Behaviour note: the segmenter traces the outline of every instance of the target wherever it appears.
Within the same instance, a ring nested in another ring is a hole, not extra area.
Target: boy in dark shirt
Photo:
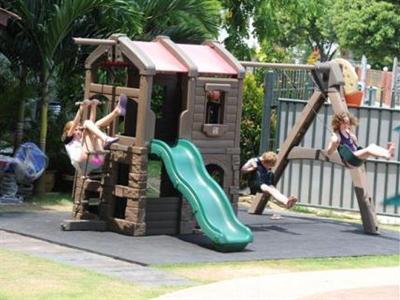
[[[280,192],[274,185],[274,174],[271,169],[275,166],[277,159],[277,155],[273,152],[264,152],[260,157],[256,158],[251,158],[242,166],[241,171],[244,173],[248,173],[253,171],[257,172],[258,181],[257,186],[258,192],[268,193],[277,201],[279,205],[289,209],[293,207],[297,201],[297,198],[293,196],[287,197]]]

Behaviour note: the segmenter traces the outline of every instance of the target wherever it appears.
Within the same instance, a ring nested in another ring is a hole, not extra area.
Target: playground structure
[[[106,40],[75,38],[76,43],[98,46],[86,60],[85,98],[105,98],[110,111],[115,105],[118,97],[123,93],[129,97],[126,117],[123,124],[113,124],[108,133],[113,136],[119,128],[123,127],[118,143],[112,145],[101,178],[75,177],[73,217],[62,224],[64,230],[110,230],[130,235],[169,234],[193,233],[194,225],[193,214],[204,232],[221,251],[234,251],[243,249],[252,239],[251,231],[235,218],[238,202],[239,174],[239,145],[241,112],[243,68],[228,52],[217,43],[207,42],[202,45],[190,45],[176,44],[166,37],[158,37],[152,42],[132,41],[123,35],[114,35]],[[315,65],[296,65],[296,68],[311,70],[315,84],[314,91],[300,118],[294,125],[285,142],[281,145],[275,172],[275,180],[278,181],[290,160],[309,159],[343,164],[338,154],[328,157],[323,150],[298,147],[301,141],[319,109],[329,100],[335,113],[348,110],[343,95],[345,81],[339,63],[334,61]],[[375,213],[367,187],[365,168],[361,167],[350,170],[361,214],[365,232],[376,234],[378,230]],[[148,158],[153,154],[161,157],[163,164],[159,197],[147,197],[146,192],[148,176]],[[266,198],[259,195],[248,212],[262,214],[266,203]],[[294,65],[276,64],[261,64],[273,67],[290,68]],[[247,62],[247,66],[257,66],[261,63]],[[219,184],[207,174],[215,174]]]
[[[264,98],[262,128],[259,153],[270,150],[279,151],[280,146],[285,140],[295,123],[299,119],[314,90],[311,74],[312,66],[293,64],[287,65],[246,62],[241,62],[248,72],[252,72],[256,67],[258,72],[263,71],[265,75],[264,86]],[[347,168],[342,165],[319,160],[296,160],[292,159],[287,166],[277,185],[278,189],[285,194],[298,196],[301,205],[313,207],[353,211],[359,210],[350,175]],[[393,97],[392,102],[383,107],[379,106],[371,106],[365,102],[360,106],[349,107],[349,111],[359,119],[359,125],[355,129],[359,144],[363,146],[373,143],[384,146],[389,141],[393,141],[398,145],[400,141],[399,137],[392,129],[400,124],[400,109],[395,107],[397,97]],[[368,179],[368,188],[374,208],[379,215],[399,217],[398,207],[383,205],[381,200],[399,192],[400,156],[400,149],[393,160],[387,160],[371,158],[365,162],[366,175]],[[329,129],[333,113],[331,104],[327,100],[316,114],[316,116],[300,143],[303,147],[324,149],[331,133]],[[271,130],[270,120],[272,113],[276,118],[276,130]]]
[[[114,107],[119,96],[123,94],[128,96],[127,111],[118,143],[112,145],[101,178],[97,179],[76,176],[74,186],[74,204],[72,220],[65,221],[62,227],[66,230],[84,229],[109,230],[131,235],[192,233],[194,226],[193,214],[206,234],[221,251],[242,250],[252,239],[251,231],[237,220],[235,214],[238,205],[240,150],[240,127],[242,92],[243,68],[229,52],[216,42],[206,42],[202,45],[175,44],[168,37],[158,37],[152,42],[132,41],[124,35],[114,35],[105,40],[75,38],[76,43],[98,46],[86,59],[85,98],[106,99],[109,110]],[[162,157],[163,163],[159,197],[147,197],[146,192],[148,176],[148,158],[151,153]],[[114,135],[122,124],[113,124],[107,134]],[[219,180],[218,185],[205,171],[204,166]]]
[[[293,160],[315,160],[325,162],[331,162],[336,164],[343,165],[343,163],[337,152],[332,156],[328,156],[323,149],[318,149],[299,147],[306,133],[321,107],[329,101],[332,107],[333,113],[336,113],[349,110],[345,101],[346,95],[345,87],[347,77],[351,76],[339,67],[344,66],[343,62],[337,62],[333,61],[326,63],[319,63],[314,66],[309,65],[274,64],[250,62],[241,62],[246,67],[255,67],[289,69],[306,70],[310,71],[315,84],[314,91],[312,95],[305,105],[303,111],[293,124],[282,144],[279,145],[279,151],[278,160],[275,170],[275,182],[278,182],[289,162]],[[353,169],[349,169],[358,203],[365,232],[374,234],[378,233],[378,229],[375,210],[373,204],[374,202],[369,193],[365,169],[362,165],[361,167]],[[261,214],[269,198],[258,193],[248,213]],[[270,118],[270,114],[266,113],[263,117],[264,126]],[[351,85],[347,92],[355,92]],[[318,124],[321,126],[330,126],[326,124]]]

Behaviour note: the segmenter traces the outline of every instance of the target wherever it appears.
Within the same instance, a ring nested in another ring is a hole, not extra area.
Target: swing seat
[[[345,145],[341,144],[340,146],[339,144],[338,151],[340,156],[345,165],[350,165],[355,167],[359,167],[364,164],[365,160],[363,160],[354,155],[354,154],[347,145]],[[360,147],[357,149],[361,149]]]

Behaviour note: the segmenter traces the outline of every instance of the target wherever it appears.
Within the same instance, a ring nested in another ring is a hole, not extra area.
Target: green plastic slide
[[[176,189],[188,200],[199,224],[204,233],[212,240],[217,250],[226,252],[231,251],[239,251],[245,248],[247,244],[253,241],[252,231],[237,219],[229,200],[221,187],[209,174],[204,165],[202,157],[199,151],[194,144],[187,140],[179,139],[176,145],[172,147],[160,140],[154,139],[151,143],[151,153],[161,157],[171,181]]]

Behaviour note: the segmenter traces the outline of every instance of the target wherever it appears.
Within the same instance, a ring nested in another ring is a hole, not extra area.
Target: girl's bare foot
[[[395,143],[393,142],[388,142],[387,147],[387,149],[389,153],[389,159],[392,158],[394,158],[394,154],[396,147],[395,148]]]
[[[296,203],[297,202],[297,198],[293,196],[289,196],[291,197],[288,197],[288,201],[286,205],[286,208],[289,209],[293,207]]]
[[[278,214],[273,214],[270,218],[273,220],[279,220],[284,218],[280,215]]]

